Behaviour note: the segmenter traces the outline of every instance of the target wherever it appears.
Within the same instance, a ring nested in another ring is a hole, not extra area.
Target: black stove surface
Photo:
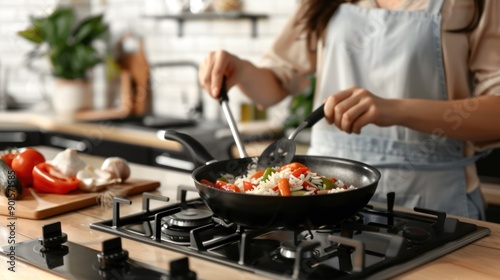
[[[264,275],[271,278],[314,279],[380,279],[389,278],[439,257],[489,234],[491,230],[469,223],[463,222],[455,218],[447,217],[446,213],[425,209],[416,208],[414,213],[393,211],[393,205],[389,204],[385,209],[378,209],[368,205],[356,215],[338,225],[319,228],[294,230],[245,228],[214,217],[201,199],[185,200],[186,192],[197,190],[190,186],[179,186],[178,203],[151,210],[149,206],[151,199],[166,201],[166,198],[146,193],[143,196],[143,210],[139,213],[122,217],[119,213],[120,203],[131,204],[129,200],[115,199],[113,219],[91,224],[91,228],[103,231],[140,242],[226,265],[235,268]],[[394,194],[390,194],[389,201],[394,201]]]
[[[123,249],[120,237],[109,239],[102,242],[102,251],[98,251],[73,242],[68,241],[68,237],[62,230],[60,221],[42,226],[43,235],[38,238],[0,247],[0,252],[8,257],[11,271],[15,272],[15,261],[19,259],[32,265],[68,279],[108,279],[112,280],[143,279],[174,280],[178,279],[187,280],[197,280],[196,273],[189,269],[189,261],[187,257],[170,261],[170,269],[164,270],[130,259],[127,250]]]

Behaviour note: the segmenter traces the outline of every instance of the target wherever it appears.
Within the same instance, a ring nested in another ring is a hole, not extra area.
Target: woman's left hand
[[[334,123],[338,128],[348,133],[355,133],[359,134],[362,128],[366,125],[371,123],[380,126],[387,126],[394,125],[397,118],[394,116],[395,108],[394,100],[380,98],[364,88],[353,87],[334,94],[328,97],[325,102],[325,119],[330,124]]]

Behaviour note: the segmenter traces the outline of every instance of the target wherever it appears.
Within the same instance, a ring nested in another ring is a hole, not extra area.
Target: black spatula
[[[265,168],[270,167],[281,166],[291,162],[295,154],[296,146],[294,140],[298,133],[302,131],[303,129],[312,127],[316,123],[321,119],[324,118],[324,104],[319,107],[313,112],[292,132],[288,138],[282,139],[275,142],[266,148],[261,154],[258,160],[257,164],[259,168]]]

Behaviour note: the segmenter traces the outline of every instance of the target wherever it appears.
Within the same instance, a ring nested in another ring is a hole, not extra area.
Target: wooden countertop
[[[122,143],[133,144],[175,150],[181,150],[180,144],[176,142],[164,140],[158,138],[155,131],[142,130],[116,126],[105,120],[93,123],[79,122],[72,120],[58,118],[52,115],[28,112],[0,112],[0,126],[6,128],[31,128],[43,131],[80,135],[83,137],[97,137],[104,140],[116,141]]]
[[[62,133],[85,137],[91,137],[123,143],[139,145],[177,151],[181,151],[181,145],[174,141],[163,140],[158,137],[156,129],[140,129],[139,127],[125,126],[119,126],[105,119],[91,122],[80,121],[72,119],[65,119],[46,113],[45,114],[33,112],[20,111],[18,112],[0,112],[0,128],[37,129],[44,131]],[[281,128],[281,124],[265,121],[239,123],[238,128],[241,134],[256,135],[276,133],[280,132]],[[231,133],[228,127],[223,127],[212,133],[218,138],[227,136],[231,137]]]
[[[490,235],[422,266],[395,277],[397,279],[500,279],[500,225],[486,222],[461,218],[461,220],[471,222],[491,229]],[[37,238],[41,236],[41,229],[43,225],[59,221],[62,223],[62,229],[68,236],[68,240],[96,250],[101,250],[101,242],[117,236],[90,229],[89,224],[98,221],[112,219],[112,209],[103,208],[99,206],[92,206],[81,210],[53,217],[43,220],[32,220],[17,218],[16,223],[15,236],[16,242]],[[161,185],[156,193],[170,197],[175,200],[176,188],[179,184],[191,184],[191,179],[189,174],[134,164],[131,164],[132,174],[139,174],[143,177],[160,181]],[[129,251],[130,258],[140,262],[147,263],[156,267],[167,269],[168,262],[183,256],[182,254],[148,245],[145,251],[145,244],[124,238],[122,238],[123,247]],[[189,257],[191,269],[195,271],[200,278],[205,279],[266,279],[257,275],[199,259],[195,257]],[[17,260],[15,264],[16,272],[8,271],[7,257],[0,255],[0,279],[61,279],[52,274],[29,265]],[[130,205],[120,207],[122,215],[135,213],[141,210],[141,196],[135,196],[130,198],[134,202]],[[6,240],[11,233],[5,226],[8,217],[0,216],[3,225],[0,229],[0,240]],[[98,157],[81,155],[88,164],[99,166],[103,159]],[[52,158],[59,150],[43,147],[39,147],[47,158]],[[0,241],[0,246],[7,245],[5,241]]]

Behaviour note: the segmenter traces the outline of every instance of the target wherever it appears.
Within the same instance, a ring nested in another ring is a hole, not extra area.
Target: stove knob
[[[43,233],[43,237],[39,238],[39,243],[44,247],[42,251],[46,250],[59,249],[63,243],[67,242],[67,236],[64,232],[63,234],[61,228],[61,223],[59,222],[58,222],[42,226]]]
[[[128,259],[128,251],[122,249],[121,239],[122,238],[118,237],[102,242],[102,252],[97,255],[98,260],[101,266],[101,270],[107,267],[117,267],[123,266]]]
[[[187,257],[185,257],[180,259],[176,260],[170,262],[170,280],[196,280],[197,278],[197,274],[189,269],[189,261]]]

